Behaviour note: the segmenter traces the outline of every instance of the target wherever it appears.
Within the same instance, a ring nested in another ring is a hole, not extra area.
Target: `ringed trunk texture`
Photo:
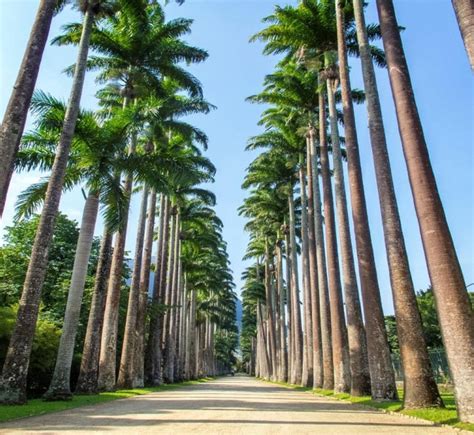
[[[362,396],[371,394],[366,337],[362,314],[355,268],[355,264],[349,222],[349,216],[342,164],[342,159],[336,157],[333,149],[336,206],[338,221],[338,229],[340,236],[340,243],[343,271],[344,294],[346,303],[346,311],[351,373],[351,396]],[[336,8],[336,19],[340,80],[346,83],[347,76],[347,54],[345,45],[344,14],[339,0],[335,2]],[[352,108],[352,98],[350,94],[350,84],[345,84],[344,89],[349,90],[349,92],[342,92],[343,104]],[[349,103],[345,100],[350,97]]]
[[[474,69],[474,3],[470,0],[452,0],[453,7],[455,12],[461,34],[469,60],[472,69]]]
[[[342,161],[339,148],[335,153],[333,148],[333,154],[336,204],[342,261],[344,291],[346,306],[347,325],[351,375],[351,395],[356,396],[370,395],[371,391],[366,338],[361,309],[357,280],[356,276],[352,242],[350,232],[349,219]],[[347,56],[345,44],[344,15],[339,0],[336,2],[336,15],[338,46],[338,53],[340,65],[340,75],[341,81],[346,78]],[[343,104],[353,104],[345,101],[347,97],[351,98],[349,91],[349,97],[346,93],[342,93]],[[350,89],[350,85],[344,87]]]
[[[299,172],[301,196],[301,222],[302,254],[303,294],[304,334],[303,359],[302,382],[302,386],[313,386],[313,344],[312,331],[311,300],[310,275],[309,265],[308,226],[306,190],[306,179],[304,171],[304,157],[300,154],[300,165]]]
[[[279,342],[280,348],[280,360],[279,381],[283,382],[287,382],[288,376],[288,359],[287,334],[285,308],[285,290],[283,280],[283,258],[281,243],[277,247],[277,277],[279,312],[279,328],[280,338]]]
[[[334,372],[330,305],[328,279],[331,273],[330,257],[328,259],[326,281],[320,289],[321,332],[322,336],[323,362],[323,388],[330,390],[334,389]],[[324,94],[320,91],[319,95],[320,159],[323,188],[324,207],[325,215],[330,215],[332,207],[331,177],[329,165],[326,130],[326,106]],[[326,252],[329,256],[330,252],[328,246],[331,242],[327,239],[331,237],[331,231],[328,227],[328,223],[326,220]],[[326,257],[324,257],[325,262],[323,268],[326,269]],[[320,236],[322,241],[322,223]]]
[[[171,220],[168,267],[166,279],[165,296],[166,311],[165,316],[165,320],[163,330],[163,338],[164,360],[163,375],[166,383],[172,383],[174,378],[174,354],[173,350],[174,342],[172,344],[174,312],[174,298],[175,288],[174,284],[175,274],[175,269],[177,249],[176,250],[177,242],[178,216],[173,206],[173,208]]]
[[[265,280],[266,302],[268,324],[268,328],[270,356],[271,371],[270,376],[272,380],[276,380],[277,370],[277,357],[276,352],[277,348],[276,343],[275,314],[275,307],[273,297],[273,286],[270,268],[270,254],[268,245],[268,241],[266,241],[265,251]]]
[[[325,206],[328,204],[328,209],[325,208],[326,235],[328,260],[332,338],[333,346],[334,379],[336,392],[350,392],[351,380],[347,331],[345,321],[339,262],[339,258],[336,235],[336,227],[334,203],[331,189],[324,188]],[[342,159],[339,141],[335,95],[337,87],[337,80],[327,80],[327,87],[331,134],[335,194],[338,207],[338,217],[339,229],[344,226],[343,210],[345,205],[345,193],[342,197],[341,189],[344,192],[344,181],[342,169]],[[350,237],[350,234],[341,233],[340,236]],[[340,204],[344,200],[344,205]],[[347,228],[341,228],[349,230],[348,225]]]
[[[48,255],[60,200],[72,141],[80,105],[80,101],[84,82],[91,30],[94,19],[94,13],[89,9],[84,16],[81,39],[79,45],[78,54],[71,92],[60,138],[48,186],[41,216],[35,239],[19,305],[16,323],[12,333],[0,381],[0,403],[15,403],[20,404],[26,402],[26,383],[31,351],[36,325],[42,288],[48,263]]]
[[[112,232],[105,228],[101,244],[95,281],[94,288],[88,321],[82,356],[79,376],[75,391],[76,393],[95,394],[98,392],[98,373],[101,333],[103,324],[107,287],[111,264],[112,252],[112,241],[113,237]]]
[[[461,421],[474,422],[474,391],[472,387],[474,380],[474,319],[463,276],[451,236],[431,165],[421,122],[418,112],[392,1],[378,1],[377,3],[392,92],[395,104],[400,133],[425,254],[436,303],[444,343],[451,374],[454,381],[457,410]]]
[[[102,332],[99,365],[99,370],[98,385],[100,390],[105,391],[111,391],[115,388],[116,378],[116,360],[120,295],[122,284],[122,274],[128,223],[128,218],[130,202],[132,193],[133,177],[129,173],[125,178],[124,191],[128,198],[128,202],[121,227],[116,235],[110,275],[108,286],[103,328]],[[136,136],[131,139],[130,154],[135,153],[136,141]]]
[[[54,12],[57,4],[57,0],[41,0],[35,18],[28,42],[12,93],[10,97],[0,129],[0,218],[3,213],[9,186],[14,167],[14,161],[19,148],[31,100],[33,94],[45,47],[48,37]]]
[[[368,41],[363,14],[361,10],[356,9],[356,15],[361,21],[358,35],[369,123],[369,127],[382,219],[389,270],[397,324],[397,329],[404,376],[404,408],[414,408],[438,406],[442,404],[436,383],[433,376],[429,357],[424,338],[420,314],[418,310],[415,293],[411,276],[393,183],[379,98],[373,65],[370,57]]]
[[[142,263],[147,211],[149,193],[149,189],[145,186],[143,190],[139,216],[135,248],[134,265],[128,303],[120,366],[117,382],[117,387],[124,389],[133,388],[135,377],[135,365],[134,365],[136,350],[136,338],[137,316],[139,308],[140,296],[140,279]]]
[[[288,199],[289,203],[289,216],[290,238],[291,274],[291,295],[292,323],[294,339],[294,349],[291,379],[291,383],[297,385],[301,384],[302,376],[302,363],[303,355],[302,332],[301,313],[300,306],[298,278],[296,242],[295,227],[295,214],[294,207],[293,192],[290,192]]]
[[[44,397],[47,400],[69,400],[72,395],[70,387],[71,368],[82,301],[92,245],[95,227],[99,208],[99,198],[97,192],[89,192],[84,207],[80,231],[77,244],[70,286],[69,289],[64,320],[53,377],[48,390]]]
[[[316,223],[315,210],[319,209],[315,205],[315,198],[320,199],[319,192],[319,180],[315,181],[315,177],[319,177],[317,166],[314,146],[314,140],[307,134],[307,162],[308,184],[308,246],[310,277],[312,322],[313,370],[313,388],[322,388],[323,382],[322,347],[320,312],[319,276],[317,258],[316,243],[317,245],[315,224]],[[315,191],[317,185],[318,192]]]
[[[284,227],[288,229],[285,232],[285,253],[286,259],[285,263],[286,281],[286,285],[287,293],[286,297],[287,313],[287,328],[288,332],[287,336],[288,344],[288,373],[287,377],[290,382],[291,380],[293,370],[294,350],[293,315],[292,304],[291,279],[291,260],[290,243],[289,228],[284,223]]]
[[[398,397],[396,389],[392,364],[387,339],[373,250],[368,219],[362,174],[352,98],[345,39],[339,25],[338,30],[338,48],[340,67],[341,89],[343,107],[349,182],[352,214],[355,236],[364,312],[366,324],[366,335],[372,397],[377,400],[392,400]]]
[[[167,257],[167,251],[169,232],[169,218],[170,206],[168,198],[161,194],[160,203],[160,213],[159,230],[157,244],[157,254],[155,275],[150,318],[150,326],[146,353],[145,356],[145,379],[147,384],[153,386],[158,386],[162,384],[162,369],[161,364],[162,360],[161,343],[161,322],[162,314],[160,313],[162,301],[162,295],[163,291],[162,286],[164,282],[162,275],[166,269],[165,265],[165,261]]]
[[[150,201],[144,246],[142,266],[141,269],[139,289],[139,303],[137,315],[136,334],[135,369],[135,376],[134,387],[139,388],[143,387],[145,382],[144,377],[144,357],[145,345],[144,347],[146,313],[148,301],[150,277],[150,270],[152,254],[154,231],[154,226],[156,210],[156,201],[157,197],[156,190],[152,189],[150,196]]]

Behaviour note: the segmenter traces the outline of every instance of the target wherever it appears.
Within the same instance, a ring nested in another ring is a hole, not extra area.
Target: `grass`
[[[29,417],[71,409],[90,405],[94,405],[121,399],[144,395],[156,392],[172,390],[184,386],[194,385],[209,381],[213,378],[202,378],[202,379],[171,384],[167,384],[157,387],[123,390],[119,390],[112,392],[106,392],[93,395],[76,395],[69,401],[46,402],[41,399],[37,399],[29,400],[27,404],[23,405],[0,405],[0,422],[3,422],[15,419]]]
[[[394,412],[430,421],[439,424],[449,425],[458,428],[474,432],[474,424],[470,423],[463,423],[458,421],[453,393],[440,388],[442,398],[446,408],[431,408],[407,410],[403,410],[401,400],[397,401],[375,401],[369,396],[356,397],[349,394],[343,393],[335,394],[332,390],[314,389],[307,387],[303,387],[296,385],[287,384],[280,382],[271,382],[273,383],[291,388],[300,391],[307,391],[316,394],[340,400],[345,400],[357,404],[379,409],[388,412]],[[399,395],[402,400],[403,397],[403,391],[399,389]]]

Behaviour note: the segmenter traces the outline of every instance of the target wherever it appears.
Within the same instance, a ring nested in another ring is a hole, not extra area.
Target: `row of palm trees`
[[[56,363],[46,400],[65,400],[71,397],[71,369],[81,306],[97,218],[102,208],[104,227],[76,392],[85,393],[160,384],[215,374],[229,368],[225,361],[232,358],[233,344],[228,347],[228,354],[217,359],[216,340],[235,342],[235,298],[221,222],[214,211],[215,196],[202,185],[213,181],[215,168],[202,152],[208,145],[205,133],[182,119],[185,115],[208,112],[214,107],[204,99],[200,82],[181,65],[205,61],[208,53],[183,41],[182,36],[190,32],[192,21],[184,18],[166,21],[163,8],[159,4],[142,0],[90,0],[76,3],[83,16],[82,23],[68,24],[53,43],[78,46],[77,62],[66,70],[74,77],[68,104],[44,92],[37,91],[25,99],[28,87],[22,87],[22,116],[30,109],[35,118],[33,131],[22,134],[23,125],[11,126],[8,119],[15,119],[16,103],[7,109],[4,131],[21,135],[21,145],[13,153],[15,171],[38,170],[48,175],[22,192],[17,201],[17,218],[28,216],[41,205],[42,211],[19,305],[18,314],[0,379],[0,403],[25,403],[27,398],[27,374],[55,220],[62,192],[81,186],[85,201]],[[130,199],[134,192],[141,192],[141,201],[126,314],[120,311]],[[63,3],[45,0],[41,2],[29,45],[18,77],[28,76],[27,67],[31,62],[30,44],[39,49],[37,39],[47,38],[52,15]],[[80,101],[86,71],[96,70],[97,83],[104,85],[97,94],[100,109],[96,111],[81,110]],[[6,153],[16,138],[2,138],[0,149]],[[123,338],[119,327],[119,319],[125,322]]]
[[[473,392],[474,324],[472,309],[438,192],[414,97],[392,0],[376,0],[380,24],[365,24],[363,0],[304,0],[297,6],[275,7],[273,14],[262,20],[268,26],[251,38],[265,42],[264,54],[284,54],[274,72],[265,78],[263,91],[248,100],[268,105],[259,122],[266,130],[249,141],[248,149],[264,149],[250,165],[243,186],[250,191],[239,212],[248,219],[247,227],[250,237],[246,258],[255,261],[244,273],[244,329],[242,339],[243,353],[250,372],[265,378],[359,395],[371,394],[375,400],[392,400],[398,397],[386,332],[367,212],[353,104],[365,102],[376,177],[404,377],[403,403],[406,408],[443,406],[430,364],[414,290],[395,193],[374,68],[374,64],[388,69],[403,148],[427,264],[434,293],[450,370],[453,378],[458,414],[462,421],[474,422]],[[351,89],[348,55],[359,56],[363,75],[364,91]],[[355,237],[355,247],[350,237],[349,201]],[[384,51],[370,42],[382,38]],[[345,181],[344,161],[347,161],[348,192]]]

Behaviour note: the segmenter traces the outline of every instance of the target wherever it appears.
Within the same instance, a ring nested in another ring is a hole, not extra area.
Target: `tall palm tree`
[[[289,57],[300,56],[306,52],[316,59],[315,68],[322,63],[318,60],[324,53],[336,50],[338,41],[337,34],[343,40],[347,51],[356,56],[359,52],[353,25],[353,14],[349,25],[340,28],[342,32],[336,33],[334,6],[332,2],[324,1],[308,0],[295,7],[276,7],[274,13],[264,19],[268,26],[252,38],[267,42],[263,53],[284,53]],[[363,289],[364,307],[368,312],[377,312],[367,324],[367,340],[373,343],[367,348],[374,353],[372,362],[379,360],[377,353],[380,348],[387,354],[388,347],[385,336],[385,329],[375,268],[373,258],[367,215],[358,155],[348,156],[348,163],[351,192],[351,199],[359,260],[364,257],[359,270]],[[389,389],[393,390],[393,371],[391,365],[384,364],[382,371],[377,371],[380,366],[372,365],[373,377],[380,379],[382,384],[389,382]],[[362,375],[355,378],[359,384],[353,391],[367,391],[367,376]],[[383,52],[375,46],[370,46],[371,56],[378,62],[383,62]],[[371,39],[376,39],[380,34],[378,26],[373,25],[368,27],[368,33]],[[352,106],[350,87],[347,86],[343,98],[349,99]],[[358,333],[350,336],[359,340],[363,339],[363,334],[359,329]],[[355,122],[351,137],[346,130],[346,139],[355,137]],[[364,365],[364,356],[353,360]],[[363,374],[368,371],[362,366],[357,372]],[[354,150],[348,142],[347,147],[348,154]],[[349,243],[346,239],[342,245],[346,251]],[[379,396],[377,391],[375,397],[384,398],[384,392]],[[350,270],[351,265],[346,263],[346,270]],[[346,260],[352,257],[345,252]],[[358,347],[363,353],[364,345]],[[351,295],[357,294],[352,288]],[[352,323],[360,326],[361,322]],[[388,370],[389,376],[384,376]]]
[[[35,86],[44,51],[55,11],[58,7],[58,0],[41,0],[35,18],[28,42],[12,93],[10,97],[0,129],[0,217],[2,216],[13,169],[15,156],[19,148],[31,100]]]
[[[416,103],[392,1],[379,1],[377,3],[384,46],[386,52],[389,75],[406,162],[426,259],[437,304],[436,304],[451,373],[454,381],[456,402],[460,420],[474,422],[473,393],[471,386],[473,378],[472,363],[474,356],[471,344],[474,340],[474,320],[463,277],[437,188]]]
[[[368,41],[362,2],[357,0],[353,2],[356,21],[364,84],[366,95],[369,126],[382,218],[389,269],[397,323],[397,329],[404,374],[404,407],[413,408],[436,406],[442,403],[431,369],[430,361],[423,334],[422,326],[409,266],[393,183],[377,86],[374,69],[368,48]]]
[[[79,45],[77,61],[75,65],[73,82],[60,140],[58,145],[39,225],[37,231],[27,272],[15,326],[10,341],[0,380],[0,403],[26,403],[26,378],[34,333],[38,314],[42,285],[45,277],[49,247],[51,242],[55,219],[58,209],[71,145],[79,110],[80,101],[84,82],[91,32],[96,15],[101,11],[101,0],[94,0],[83,5],[82,11],[84,15]]]
[[[106,226],[103,234],[100,248],[92,298],[83,348],[79,375],[75,389],[76,393],[91,394],[96,394],[98,391],[98,368],[100,348],[100,340],[102,329],[106,298],[108,279],[110,272],[112,253],[112,242],[113,234],[111,230]]]
[[[119,220],[122,213],[123,195],[114,173],[118,168],[133,164],[136,168],[136,161],[128,162],[122,152],[125,145],[125,130],[121,122],[113,119],[100,126],[91,112],[81,111],[79,115],[71,153],[66,171],[64,188],[70,189],[74,186],[85,182],[88,190],[73,268],[58,356],[51,386],[47,394],[48,399],[68,398],[71,394],[69,384],[71,366],[75,340],[87,271],[100,200],[109,206],[104,211],[109,226],[114,224]],[[42,106],[42,113],[37,122],[38,128],[35,132],[25,135],[17,160],[17,168],[39,168],[50,171],[54,158],[54,147],[61,133],[61,125],[66,111],[65,104],[50,96],[40,92],[33,96],[33,107]],[[43,201],[49,182],[48,178],[31,186],[19,196],[18,211],[22,215],[29,214]]]
[[[208,56],[205,51],[192,47],[179,38],[190,31],[191,20],[179,19],[166,22],[162,8],[158,4],[148,6],[139,8],[131,4],[126,13],[121,14],[113,20],[95,28],[92,34],[92,47],[102,55],[90,57],[88,68],[102,70],[98,76],[98,81],[109,81],[118,87],[123,87],[124,107],[141,96],[146,95],[150,88],[157,94],[166,94],[162,79],[164,75],[170,77],[193,96],[200,96],[202,92],[199,82],[191,75],[177,64],[181,61],[192,62],[201,62]],[[115,384],[115,357],[117,338],[117,313],[121,282],[121,276],[127,227],[125,219],[123,225],[117,236],[108,294],[109,302],[106,307],[104,327],[102,338],[99,381],[103,389],[112,389]],[[77,44],[78,25],[69,25],[66,34],[56,40],[60,44]],[[136,135],[132,134],[130,151],[134,152]],[[132,181],[129,177],[126,181],[127,190],[131,192]],[[122,37],[126,28],[126,38]]]

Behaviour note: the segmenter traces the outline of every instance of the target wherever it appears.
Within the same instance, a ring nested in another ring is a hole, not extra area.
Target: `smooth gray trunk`
[[[26,387],[28,368],[39,308],[41,293],[48,262],[48,255],[60,200],[71,146],[80,106],[80,101],[84,82],[91,30],[94,20],[94,15],[89,8],[84,17],[81,39],[79,45],[78,54],[71,92],[66,112],[60,139],[57,149],[40,220],[37,230],[17,315],[17,321],[13,330],[0,379],[0,403],[16,403],[20,404],[26,402]]]
[[[155,215],[156,213],[156,203],[157,197],[156,190],[152,189],[150,196],[150,204],[148,210],[148,217],[144,245],[142,265],[140,274],[139,295],[139,303],[137,315],[136,330],[135,373],[134,387],[139,388],[143,387],[145,382],[144,375],[145,327],[146,313],[149,296],[150,272],[153,244]]]
[[[142,263],[147,211],[148,204],[149,190],[146,185],[143,190],[139,216],[135,248],[134,264],[130,289],[126,319],[119,373],[117,381],[117,387],[124,389],[133,388],[135,377],[135,365],[134,365],[136,349],[136,333],[138,308],[140,300],[140,279]]]
[[[128,223],[129,211],[133,182],[133,176],[127,173],[124,186],[124,192],[128,199],[125,213],[121,226],[116,236],[109,280],[101,341],[98,384],[100,390],[105,391],[111,391],[115,388],[116,378],[116,359],[118,332],[118,324],[120,296],[122,285],[122,274]],[[134,154],[136,146],[136,135],[132,135],[129,153]]]
[[[57,2],[57,0],[41,0],[36,15],[24,55],[4,116],[0,129],[0,218],[3,214],[8,190],[14,168],[14,160],[19,148],[24,128],[41,63],[44,50],[48,37]]]
[[[113,234],[106,228],[105,228],[101,244],[94,287],[83,349],[79,376],[75,391],[77,393],[95,394],[98,390],[98,373],[101,333],[103,324],[107,287],[111,264],[112,252],[112,242]]]
[[[52,379],[48,390],[44,397],[48,400],[66,400],[70,399],[72,395],[70,385],[71,368],[80,313],[85,284],[96,223],[99,207],[99,198],[97,193],[89,192],[84,207],[81,225],[76,250],[71,281],[69,289],[62,332],[57,355],[56,363]]]

